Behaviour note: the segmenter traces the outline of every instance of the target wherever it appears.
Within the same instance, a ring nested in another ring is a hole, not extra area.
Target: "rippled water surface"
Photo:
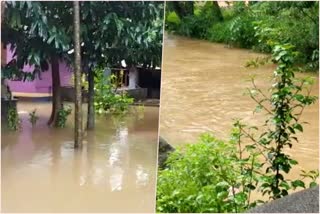
[[[101,117],[96,119],[96,131],[86,133],[83,149],[79,150],[73,150],[73,131],[72,127],[73,117],[68,121],[68,126],[64,129],[53,129],[46,126],[51,109],[50,103],[41,103],[19,102],[18,107],[19,115],[22,119],[22,131],[15,133],[2,132],[2,146],[1,157],[2,167],[1,176],[2,212],[150,212],[155,212],[155,196],[158,118],[158,107],[145,107],[144,114],[138,113],[128,116],[123,120]],[[28,120],[28,114],[36,107],[40,119],[33,129]]]
[[[248,96],[244,95],[246,88],[251,86],[251,82],[248,81],[251,75],[256,75],[256,82],[258,86],[263,89],[267,89],[271,85],[270,81],[275,65],[267,65],[257,68],[245,68],[245,64],[248,60],[263,56],[265,55],[254,53],[249,50],[229,48],[222,44],[208,43],[210,42],[189,39],[170,35],[165,36],[162,80],[160,121],[160,134],[172,144],[176,146],[189,142],[194,142],[198,137],[200,133],[207,132],[212,132],[218,137],[224,139],[228,139],[232,124],[234,118],[242,118],[244,122],[254,125],[262,124],[265,118],[262,113],[252,115],[256,105]],[[300,169],[304,168],[309,170],[318,168],[319,158],[319,134],[318,129],[319,107],[318,103],[307,108],[301,120],[308,122],[309,124],[305,125],[303,135],[299,135],[300,143],[294,145],[292,149],[288,152],[300,162]],[[317,79],[312,90],[312,95],[318,95],[318,76],[314,74],[308,74]],[[299,171],[298,167],[297,170],[293,170],[290,176],[294,178]],[[304,76],[307,74],[296,74],[299,76]]]

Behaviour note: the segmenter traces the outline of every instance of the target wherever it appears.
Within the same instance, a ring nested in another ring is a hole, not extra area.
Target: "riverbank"
[[[256,104],[248,95],[245,95],[246,88],[251,87],[250,76],[256,76],[256,83],[261,89],[265,90],[270,87],[272,74],[275,66],[271,64],[266,65],[255,68],[246,68],[245,65],[248,60],[266,56],[249,50],[234,48],[227,48],[222,44],[213,43],[167,34],[166,33],[164,42],[163,77],[162,82],[160,118],[160,135],[164,137],[174,147],[188,143],[195,142],[200,134],[204,132],[212,132],[218,139],[228,140],[234,118],[242,118],[244,122],[253,125],[260,125],[264,123],[265,115],[259,113],[253,114]],[[319,151],[318,147],[319,137],[318,123],[319,109],[319,105],[317,101],[316,104],[306,108],[301,120],[310,123],[305,125],[303,134],[298,135],[300,143],[294,144],[292,149],[288,153],[299,162],[299,166],[290,173],[291,178],[295,178],[301,169],[312,170],[319,161]],[[309,73],[315,80],[311,94],[317,96],[319,91],[319,83],[317,74]],[[305,73],[296,73],[297,77],[306,77]]]
[[[273,44],[278,43],[282,44],[289,43],[293,45],[300,54],[296,57],[295,62],[297,65],[301,66],[303,71],[309,71],[318,72],[319,65],[319,22],[318,20],[319,2],[289,2],[285,3],[279,2],[234,2],[227,5],[219,6],[214,1],[203,3],[194,2],[184,3],[168,3],[166,15],[166,31],[179,35],[200,39],[212,42],[225,44],[229,46],[249,49],[264,53],[270,53]]]

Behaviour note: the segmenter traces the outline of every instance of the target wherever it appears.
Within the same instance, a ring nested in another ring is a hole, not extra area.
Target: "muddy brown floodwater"
[[[72,127],[73,117],[69,117],[67,127],[63,129],[48,128],[46,124],[51,110],[51,103],[41,103],[19,102],[18,107],[19,115],[22,120],[22,131],[15,133],[3,132],[1,140],[2,144],[1,156],[2,168],[1,174],[2,212],[105,212],[155,212],[155,193],[156,173],[158,126],[158,107],[145,107],[144,114],[132,114],[123,120],[102,117],[97,118],[95,131],[86,134],[82,150],[73,150],[73,131]],[[28,115],[35,107],[40,119],[33,129],[28,120]]]
[[[254,125],[262,124],[264,117],[263,113],[252,115],[256,105],[249,96],[244,95],[246,88],[251,87],[250,76],[255,74],[258,87],[265,89],[269,88],[271,84],[270,80],[275,66],[273,65],[267,65],[257,68],[245,68],[245,64],[248,60],[266,56],[264,55],[255,53],[249,50],[229,48],[222,44],[218,44],[169,35],[165,35],[164,45],[161,93],[160,126],[160,135],[164,137],[168,142],[175,146],[195,142],[201,132],[211,132],[219,138],[228,139],[232,124],[234,118],[242,118],[244,122]],[[292,149],[288,151],[293,157],[299,161],[299,168],[291,171],[290,178],[295,178],[301,169],[309,170],[318,168],[319,158],[319,134],[318,129],[319,107],[318,103],[306,108],[302,120],[310,123],[304,126],[304,132],[298,136],[300,142],[294,145]],[[312,89],[312,95],[318,95],[319,89],[318,75],[313,74],[297,74],[297,76],[303,76],[310,75],[317,79]]]

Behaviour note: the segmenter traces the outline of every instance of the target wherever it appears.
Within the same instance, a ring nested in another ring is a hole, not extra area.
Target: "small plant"
[[[94,104],[96,113],[99,114],[108,114],[106,113],[122,114],[127,112],[129,108],[129,105],[133,103],[133,98],[130,98],[125,91],[122,92],[118,91],[119,80],[114,74],[109,77],[105,77],[101,69],[96,71],[95,84],[95,100]]]
[[[9,106],[7,119],[8,123],[8,128],[11,130],[16,131],[20,129],[21,127],[21,119],[20,121],[19,116],[16,108],[12,107],[10,107]]]
[[[69,106],[64,107],[63,105],[63,107],[59,109],[58,114],[58,121],[57,126],[60,128],[64,128],[66,124],[67,118],[71,113],[72,112],[72,108]]]
[[[36,109],[35,109],[30,113],[29,114],[29,120],[32,125],[33,126],[34,126],[39,118],[36,114]]]
[[[261,134],[257,140],[252,135],[247,132],[246,136],[253,141],[255,146],[260,148],[266,160],[266,173],[261,176],[261,190],[263,194],[267,194],[273,199],[279,198],[288,195],[288,190],[299,186],[304,188],[304,184],[301,180],[291,181],[285,178],[285,174],[289,173],[292,167],[298,164],[297,160],[292,159],[289,154],[285,153],[285,148],[292,148],[294,142],[298,142],[298,138],[294,135],[298,132],[303,132],[303,127],[300,118],[306,106],[313,104],[316,101],[317,97],[309,95],[311,91],[310,86],[313,82],[309,77],[301,80],[294,78],[294,71],[293,67],[294,59],[297,54],[294,50],[294,46],[288,44],[282,45],[276,44],[273,49],[272,61],[278,65],[274,73],[274,85],[270,88],[271,98],[267,97],[255,84],[252,79],[253,88],[248,90],[252,99],[258,104],[257,109],[265,111],[270,117],[266,121],[264,126],[269,127],[267,131]]]

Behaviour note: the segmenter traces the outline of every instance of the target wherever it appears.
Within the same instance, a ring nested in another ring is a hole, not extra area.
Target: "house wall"
[[[12,92],[36,93],[51,93],[52,91],[52,82],[51,71],[51,67],[49,64],[49,68],[48,70],[41,73],[40,78],[38,78],[33,81],[8,81],[8,84]],[[60,62],[59,67],[60,73],[60,77],[61,85],[64,86],[69,86],[72,73],[72,70],[64,62]],[[6,63],[7,63],[13,59],[13,53],[14,52],[10,51],[10,46],[8,45],[6,49]],[[26,65],[23,69],[23,71],[28,72],[32,72],[33,70],[33,66]]]

